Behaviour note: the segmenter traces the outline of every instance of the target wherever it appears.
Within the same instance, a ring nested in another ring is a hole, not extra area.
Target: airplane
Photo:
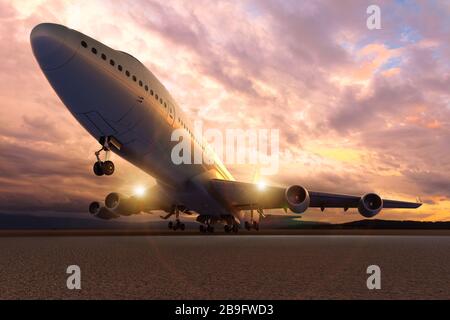
[[[294,185],[286,187],[268,186],[261,188],[255,183],[236,181],[217,156],[211,164],[174,164],[170,157],[174,142],[170,138],[174,129],[183,129],[195,151],[205,152],[205,145],[194,135],[191,122],[160,81],[137,59],[129,53],[113,49],[86,35],[58,24],[42,23],[33,28],[30,38],[33,53],[43,73],[63,103],[77,120],[100,144],[100,149],[95,154],[97,159],[92,168],[97,176],[112,175],[115,169],[114,163],[107,159],[111,151],[134,165],[158,181],[144,196],[129,196],[114,192],[108,194],[103,202],[94,201],[89,206],[89,212],[97,218],[110,219],[159,210],[167,213],[162,219],[176,218],[167,224],[171,230],[185,230],[185,224],[181,222],[180,215],[197,215],[196,220],[200,225],[200,232],[214,232],[214,224],[223,224],[225,233],[236,232],[241,228],[259,230],[259,220],[265,216],[264,209],[288,209],[296,214],[302,214],[309,208],[341,208],[345,211],[355,207],[363,217],[372,218],[385,208],[398,208],[411,209],[420,207],[421,203],[382,199],[376,192],[362,195],[348,195],[311,191],[300,185]],[[100,157],[105,152],[105,160]]]

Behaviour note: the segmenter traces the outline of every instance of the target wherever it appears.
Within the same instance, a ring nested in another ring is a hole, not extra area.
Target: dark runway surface
[[[247,236],[131,236],[51,237],[0,237],[0,299],[22,298],[163,299],[373,299],[428,299],[433,298],[450,299],[450,236],[326,236],[321,235],[309,236]],[[81,267],[81,291],[68,290],[66,286],[66,267],[75,264]],[[381,290],[368,290],[366,286],[366,267],[374,264],[381,268]]]

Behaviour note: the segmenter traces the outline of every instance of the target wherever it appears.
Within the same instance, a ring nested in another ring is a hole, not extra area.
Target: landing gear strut
[[[94,164],[93,169],[95,175],[99,176],[108,175],[108,176],[113,174],[115,169],[114,164],[112,161],[108,160],[109,156],[110,149],[109,142],[109,137],[101,137],[100,140],[101,145],[102,143],[102,148],[99,150],[95,152],[95,157],[96,155],[97,160]],[[105,151],[105,161],[101,161],[100,157],[101,151]]]

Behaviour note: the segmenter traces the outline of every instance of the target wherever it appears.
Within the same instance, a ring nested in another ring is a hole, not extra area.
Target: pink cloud
[[[296,160],[283,161],[279,176],[269,179],[279,183],[300,183],[312,188],[328,191],[363,192],[373,189],[384,194],[414,199],[418,195],[430,199],[450,197],[446,188],[450,181],[450,129],[449,62],[449,7],[442,3],[415,2],[411,7],[382,1],[383,30],[371,31],[365,27],[367,1],[320,1],[313,4],[300,4],[296,1],[199,1],[186,3],[182,1],[124,1],[116,2],[94,1],[79,6],[62,0],[38,1],[24,3],[2,0],[0,4],[2,57],[0,125],[0,209],[9,210],[31,208],[82,210],[88,202],[111,191],[129,192],[136,180],[151,184],[152,179],[124,161],[117,160],[119,171],[104,186],[90,173],[96,144],[66,110],[46,81],[32,55],[28,38],[33,26],[44,21],[61,23],[77,29],[115,48],[129,52],[145,63],[171,91],[180,105],[192,116],[204,120],[207,126],[223,128],[246,128],[251,118],[253,127],[281,129],[281,150],[291,150]],[[409,212],[403,217],[411,219],[450,219],[447,208],[434,201],[417,212]],[[327,152],[315,153],[315,145],[324,150],[355,150],[364,156],[345,162]],[[247,179],[249,169],[235,166],[236,177]],[[405,42],[405,27],[420,35]],[[383,217],[398,218],[399,213],[385,213]],[[306,216],[312,220],[321,215],[314,212]],[[336,214],[320,218],[342,219]],[[393,58],[400,59],[390,67]]]

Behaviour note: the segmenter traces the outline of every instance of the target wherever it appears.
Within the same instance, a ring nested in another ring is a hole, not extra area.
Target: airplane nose
[[[61,25],[49,23],[43,23],[34,27],[30,35],[30,39],[33,52],[39,64],[43,70],[50,70],[59,68],[67,62],[74,54],[74,49],[70,47],[67,40],[69,30],[65,27]]]

